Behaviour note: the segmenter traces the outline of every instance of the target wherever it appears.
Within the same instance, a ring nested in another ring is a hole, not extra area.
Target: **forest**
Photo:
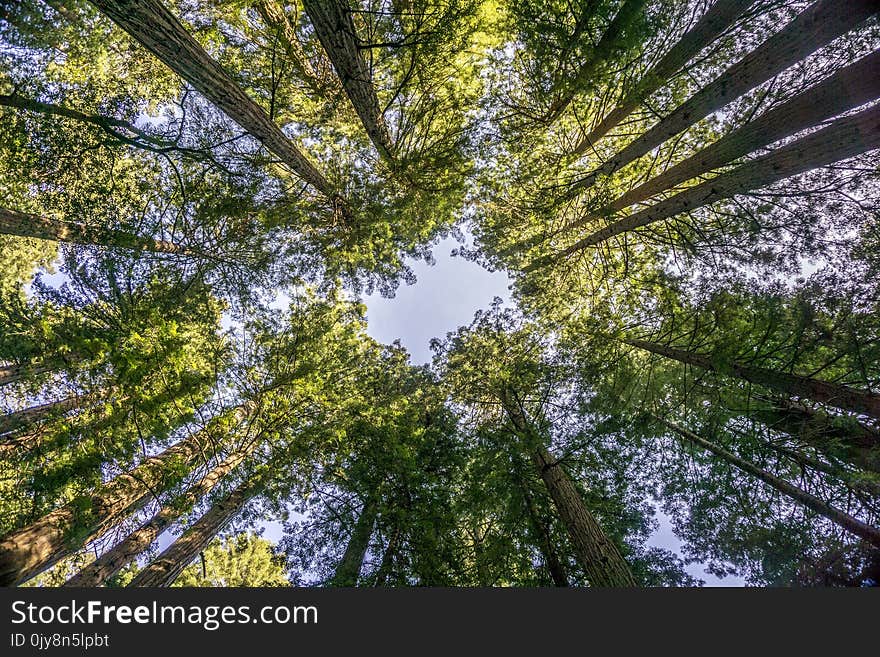
[[[880,0],[0,0],[0,586],[693,587],[705,584],[688,565],[756,587],[868,587],[880,581]],[[512,302],[490,302],[466,325],[434,337],[429,364],[415,365],[403,345],[370,338],[364,297],[418,286],[412,264],[432,263],[435,244],[457,238],[459,262],[510,276]],[[653,544],[661,520],[672,528],[680,551]],[[281,528],[277,542],[263,536],[271,522]]]

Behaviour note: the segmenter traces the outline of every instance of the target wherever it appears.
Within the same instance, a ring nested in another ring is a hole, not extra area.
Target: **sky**
[[[428,344],[433,337],[445,337],[446,333],[471,323],[477,310],[487,308],[496,296],[510,302],[509,280],[505,272],[489,272],[477,264],[460,257],[451,257],[451,251],[461,245],[455,239],[447,238],[436,245],[433,251],[436,264],[432,266],[421,261],[410,263],[417,278],[417,283],[410,286],[402,284],[398,289],[394,298],[383,298],[377,293],[366,298],[368,326],[367,330],[371,337],[385,344],[399,338],[408,351],[414,364],[429,363],[432,355]]]

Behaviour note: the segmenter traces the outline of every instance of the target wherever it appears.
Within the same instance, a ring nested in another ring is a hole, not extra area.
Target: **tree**
[[[573,154],[580,155],[614,128],[654,91],[684,66],[701,50],[728,29],[737,18],[753,4],[755,0],[735,0],[726,2],[714,2],[694,26],[673,45],[660,61],[651,68],[601,121],[574,147]]]
[[[147,458],[132,471],[121,475],[96,490],[93,494],[79,497],[28,526],[6,535],[0,543],[0,563],[2,567],[2,581],[5,585],[18,584],[71,554],[82,545],[101,536],[123,517],[145,503],[155,488],[160,490],[184,472],[208,446],[206,434],[197,433],[157,455]]]
[[[730,133],[683,161],[616,199],[603,210],[603,214],[610,214],[635,204],[646,201],[650,197],[731,162],[760,148],[819,124],[823,120],[859,106],[880,96],[880,85],[871,74],[880,63],[880,55],[874,53],[838,71],[824,81]],[[576,184],[571,191],[578,189]]]
[[[880,131],[876,128],[880,110],[875,106],[853,115],[839,119],[827,127],[795,141],[753,161],[742,165],[731,171],[681,192],[650,207],[618,220],[578,241],[555,255],[550,260],[566,256],[620,234],[704,205],[771,184],[779,180],[873,150],[880,146]],[[547,264],[546,259],[530,265],[529,270]]]
[[[741,459],[708,440],[668,420],[661,420],[667,427],[686,439],[716,454],[736,467],[753,475],[792,498],[843,527],[854,534],[868,541],[880,548],[880,530],[870,526],[863,522],[826,504],[817,498]]]
[[[92,3],[176,73],[186,80],[274,153],[305,181],[334,203],[342,202],[332,185],[254,101],[247,96],[158,0],[140,0],[128,2],[112,2],[100,0]],[[155,28],[162,25],[162,38],[157,37]]]
[[[333,0],[329,2],[319,2],[305,0],[304,5],[322,45],[333,65],[345,91],[372,142],[383,159],[393,166],[394,147],[390,140],[390,136],[379,106],[379,101],[371,79],[368,67],[359,45],[355,26],[348,2],[344,0]]]
[[[579,185],[586,186],[599,175],[612,173],[674,136],[698,120],[719,109],[731,101],[863,22],[876,13],[876,6],[869,0],[849,4],[843,12],[839,3],[825,0],[814,3],[793,21],[689,99],[647,132],[638,138],[592,173]]]
[[[872,1],[444,0],[163,3],[159,0],[22,0],[3,7],[0,32],[0,584],[95,586],[196,584],[354,586],[694,586],[686,561],[760,585],[864,586],[880,581],[880,258],[876,153],[880,145],[877,3]],[[384,346],[369,336],[362,295],[414,282],[412,259],[428,261],[437,239],[475,237],[459,254],[513,278],[511,307],[495,302],[469,324],[433,341],[433,364],[415,367],[399,342]],[[682,545],[679,555],[655,546],[660,517],[668,520]],[[284,527],[278,547],[257,538],[269,520]]]
[[[478,316],[473,326],[451,336],[443,348],[437,343],[438,359],[458,398],[483,406],[489,417],[508,423],[517,450],[532,462],[535,472],[543,482],[569,535],[575,553],[590,583],[595,586],[634,586],[636,582],[617,544],[608,537],[584,502],[582,495],[556,457],[552,456],[546,446],[552,435],[554,424],[547,414],[553,406],[546,403],[565,390],[564,364],[542,354],[540,350],[546,348],[527,325],[519,330],[507,328],[516,321],[509,313],[503,313],[496,308],[493,314]],[[566,421],[563,416],[556,423],[562,432]]]
[[[184,569],[172,585],[176,587],[211,586],[231,587],[236,586],[256,587],[289,586],[283,567],[283,563],[273,551],[271,543],[253,534],[245,533],[212,541],[197,562]]]

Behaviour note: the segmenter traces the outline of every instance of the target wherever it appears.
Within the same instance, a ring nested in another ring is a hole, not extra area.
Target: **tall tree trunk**
[[[689,188],[665,200],[614,222],[553,255],[537,259],[525,267],[526,271],[538,269],[588,247],[597,245],[615,236],[736,195],[767,186],[780,180],[845,159],[880,147],[880,105],[875,105],[858,113],[837,120],[830,125],[775,150],[769,154],[743,164],[731,171]]]
[[[151,545],[163,531],[194,506],[198,501],[211,492],[218,483],[241,463],[253,450],[259,442],[254,440],[244,449],[238,450],[209,472],[198,482],[192,486],[181,496],[170,500],[150,519],[144,523],[121,542],[86,566],[66,582],[63,586],[84,587],[101,586],[111,577],[134,560]]]
[[[578,490],[558,461],[547,450],[535,435],[523,411],[510,391],[502,391],[501,400],[505,411],[539,475],[544,482],[571,539],[576,553],[591,585],[599,587],[633,587],[637,585],[627,563],[616,546],[605,534],[585,504]]]
[[[276,0],[259,0],[255,7],[264,23],[269,27],[274,30],[284,47],[285,54],[301,77],[316,94],[325,94],[335,98],[341,91],[339,80],[332,75],[330,61],[326,62],[326,71],[319,71],[313,66],[300,41],[283,5]]]
[[[371,495],[366,501],[354,527],[342,559],[328,583],[329,586],[344,587],[356,586],[358,581],[373,529],[379,506]]]
[[[848,111],[880,96],[880,52],[874,52],[810,88],[778,107],[726,135],[697,153],[616,199],[596,214],[608,216],[632,205],[642,202],[663,191],[729,163],[760,148],[814,126],[826,119]],[[590,222],[591,217],[571,224],[567,229]]]
[[[46,439],[52,436],[54,432],[54,428],[51,422],[34,427],[29,428],[25,431],[21,432],[16,432],[0,437],[0,461],[7,459],[12,458],[14,454],[20,453],[24,450],[34,449],[44,443]]]
[[[142,237],[122,231],[50,218],[0,207],[0,234],[3,234],[79,244],[126,248],[130,249],[171,254],[188,255],[192,252],[171,242]]]
[[[739,469],[759,479],[784,495],[828,519],[853,534],[869,542],[876,547],[880,547],[880,529],[875,528],[833,507],[820,499],[780,478],[735,455],[718,445],[668,420],[657,418],[660,422],[680,436],[691,442],[704,448]]]
[[[568,587],[569,583],[565,570],[557,555],[546,523],[539,516],[533,500],[524,481],[520,483],[531,527],[536,539],[546,567],[556,587]]]
[[[739,378],[775,391],[790,395],[809,399],[855,413],[864,414],[880,419],[880,395],[835,383],[743,364],[736,362],[729,363],[723,370],[719,370],[712,362],[710,357],[669,346],[638,339],[629,339],[622,341],[637,348],[687,364],[723,374]]]
[[[485,533],[476,520],[472,520],[471,536],[472,540],[474,565],[476,573],[478,586],[483,587],[489,587],[493,585],[494,579],[487,566],[486,559],[486,552],[482,545],[485,538]]]
[[[393,568],[393,563],[398,551],[401,535],[400,527],[395,525],[384,553],[381,563],[374,580],[374,587],[380,587],[385,586]]]
[[[532,452],[532,460],[558,510],[571,538],[580,561],[592,586],[611,587],[633,587],[637,585],[628,565],[613,542],[606,536],[592,514],[587,508],[579,492],[556,459],[542,446]]]
[[[0,586],[16,585],[28,579],[73,553],[82,546],[102,536],[126,516],[147,502],[150,497],[163,492],[180,473],[180,465],[191,466],[200,455],[211,447],[210,437],[207,431],[199,431],[156,456],[144,459],[137,467],[100,486],[90,494],[80,496],[25,527],[11,533],[0,540]]]
[[[137,574],[135,578],[127,585],[130,587],[169,587],[189,563],[204,550],[223,528],[261,488],[253,481],[245,481],[222,500],[215,504],[152,562]]]
[[[73,408],[78,408],[96,401],[100,398],[98,394],[75,396],[62,401],[44,406],[53,406],[60,403],[62,407],[49,409],[50,416],[38,418],[40,423],[33,426],[28,426],[22,431],[15,431],[0,437],[0,459],[6,458],[10,454],[24,450],[33,450],[45,444],[48,438],[52,437],[55,429],[51,421],[45,422],[46,418],[50,420],[58,417],[69,409],[62,406],[67,402],[71,402]],[[115,398],[116,402],[123,402],[127,400],[127,396]],[[105,391],[100,397],[107,399],[109,391]],[[103,412],[98,411],[99,415],[104,416]]]
[[[61,400],[46,403],[10,413],[0,417],[0,435],[8,433],[44,421],[49,418],[57,417],[73,409],[80,407],[90,396],[73,395]],[[3,441],[8,440],[3,437]]]
[[[580,155],[598,141],[638,107],[641,102],[663,85],[705,47],[714,41],[730,27],[756,0],[716,0],[695,26],[684,35],[651,70],[647,72],[607,115],[576,145],[573,154]]]
[[[257,139],[271,152],[277,156],[305,181],[329,199],[341,202],[333,186],[268,116],[201,46],[159,0],[91,0],[89,1],[179,76],[188,82],[234,121]]]
[[[647,3],[647,0],[624,0],[622,5],[608,26],[593,50],[589,59],[577,71],[575,78],[561,96],[553,102],[541,120],[548,125],[554,122],[561,115],[574,99],[578,90],[594,76],[598,68],[608,60],[619,46],[620,39]]]
[[[788,68],[865,21],[879,10],[877,0],[819,0],[804,11],[800,15],[712,82],[701,89],[652,128],[632,142],[577,184],[582,189],[591,186],[599,176],[613,173],[727,104]]]
[[[350,6],[347,0],[303,0],[303,4],[322,46],[333,64],[342,85],[365,129],[367,134],[382,158],[390,164],[394,162],[393,148],[367,64],[361,53],[355,26],[352,19]]]
[[[835,424],[829,415],[820,411],[814,411],[796,403],[787,404],[773,408],[762,408],[752,411],[753,417],[770,429],[783,432],[823,452],[863,470],[880,474],[880,434],[853,420],[851,426]]]
[[[7,385],[32,377],[47,373],[57,369],[56,364],[28,365],[8,364],[10,365],[0,365],[0,387]]]

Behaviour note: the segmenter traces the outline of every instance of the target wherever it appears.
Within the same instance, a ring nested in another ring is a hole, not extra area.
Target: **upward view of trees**
[[[191,2],[163,0],[23,0],[0,6],[0,584],[66,586],[695,586],[689,563],[760,586],[880,586],[880,5],[874,0],[279,0]],[[475,242],[460,255],[511,277],[512,303],[493,302],[457,331],[438,326],[430,365],[413,365],[401,344],[382,345],[368,335],[363,295],[416,282],[408,262],[428,260],[438,239],[467,232]],[[678,553],[654,545],[661,521],[680,541]],[[276,545],[259,536],[269,522],[284,532]]]

